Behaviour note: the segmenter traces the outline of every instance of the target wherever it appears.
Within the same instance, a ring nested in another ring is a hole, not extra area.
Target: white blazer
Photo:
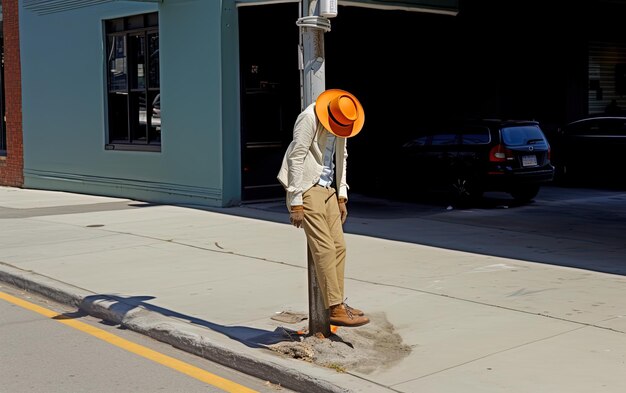
[[[314,108],[315,102],[306,108],[297,118],[294,126],[293,139],[287,149],[277,178],[287,192],[286,204],[289,210],[293,206],[302,205],[302,194],[311,188],[319,181],[323,168],[323,153],[325,149],[329,133],[317,119]],[[347,143],[346,138],[336,137],[335,160],[335,183],[338,187],[338,197],[343,197],[347,199],[347,191],[349,187],[346,181]]]

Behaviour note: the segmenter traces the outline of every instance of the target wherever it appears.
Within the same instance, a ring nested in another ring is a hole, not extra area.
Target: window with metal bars
[[[159,60],[159,46],[158,13],[150,13],[105,21],[106,34],[108,131],[106,149],[113,150],[128,150],[161,151],[160,65]]]

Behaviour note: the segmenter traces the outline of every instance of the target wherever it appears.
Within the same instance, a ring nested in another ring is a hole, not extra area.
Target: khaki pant
[[[326,308],[334,305],[343,303],[344,297],[344,272],[346,256],[346,248],[336,193],[334,189],[318,186],[314,186],[303,194],[304,218],[303,226],[316,270],[316,275]]]

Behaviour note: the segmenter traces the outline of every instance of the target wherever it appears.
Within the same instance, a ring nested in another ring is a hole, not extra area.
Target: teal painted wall
[[[24,165],[25,187],[115,196],[158,202],[224,206],[238,203],[240,198],[239,115],[238,59],[235,11],[231,1],[167,0],[159,4],[127,1],[111,2],[46,14],[21,6],[20,11],[24,136]],[[103,20],[148,12],[159,11],[160,32],[162,149],[160,153],[105,150],[106,86]]]

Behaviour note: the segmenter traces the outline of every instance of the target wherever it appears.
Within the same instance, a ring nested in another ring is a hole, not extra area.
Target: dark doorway
[[[242,201],[248,201],[284,197],[284,190],[276,178],[284,152],[292,137],[292,128],[300,109],[300,76],[298,68],[298,52],[299,30],[296,24],[299,12],[297,3],[286,3],[271,5],[239,7],[241,91],[242,155]]]
[[[370,164],[380,168],[380,163],[368,159],[373,149],[385,151],[411,132],[409,119],[418,114],[422,122],[458,115],[461,67],[455,60],[457,45],[454,33],[455,20],[453,16],[353,7],[340,7],[338,17],[331,20],[332,28],[325,36],[326,75],[325,88],[341,88],[353,92],[361,101],[366,109],[367,119],[363,135],[350,141],[350,166],[355,169],[349,172],[348,179],[353,191],[364,192],[373,187]],[[292,127],[301,108],[300,73],[298,69],[298,54],[299,30],[296,24],[299,14],[297,2],[267,5],[239,7],[242,126],[242,201],[284,197],[284,192],[276,177],[284,152],[292,137]],[[377,29],[373,29],[366,21],[376,21]]]
[[[562,124],[569,105],[578,109],[587,100],[585,40],[581,33],[571,34],[571,30],[552,31],[553,21],[562,15],[556,11],[546,12],[539,2],[516,1],[505,5],[493,0],[464,1],[457,16],[353,6],[340,6],[337,17],[331,19],[331,30],[324,35],[326,88],[345,89],[356,95],[364,106],[366,119],[363,131],[349,142],[348,177],[351,192],[384,194],[398,185],[389,184],[389,157],[419,129],[467,118],[537,119],[548,133]],[[268,5],[239,7],[242,101],[242,134],[243,200],[282,197],[284,193],[276,178],[282,156],[291,138],[293,124],[300,110],[300,77],[298,67],[298,2]],[[574,12],[580,25],[584,25],[582,14]],[[418,186],[420,179],[408,179]],[[576,11],[573,5],[568,12]]]

